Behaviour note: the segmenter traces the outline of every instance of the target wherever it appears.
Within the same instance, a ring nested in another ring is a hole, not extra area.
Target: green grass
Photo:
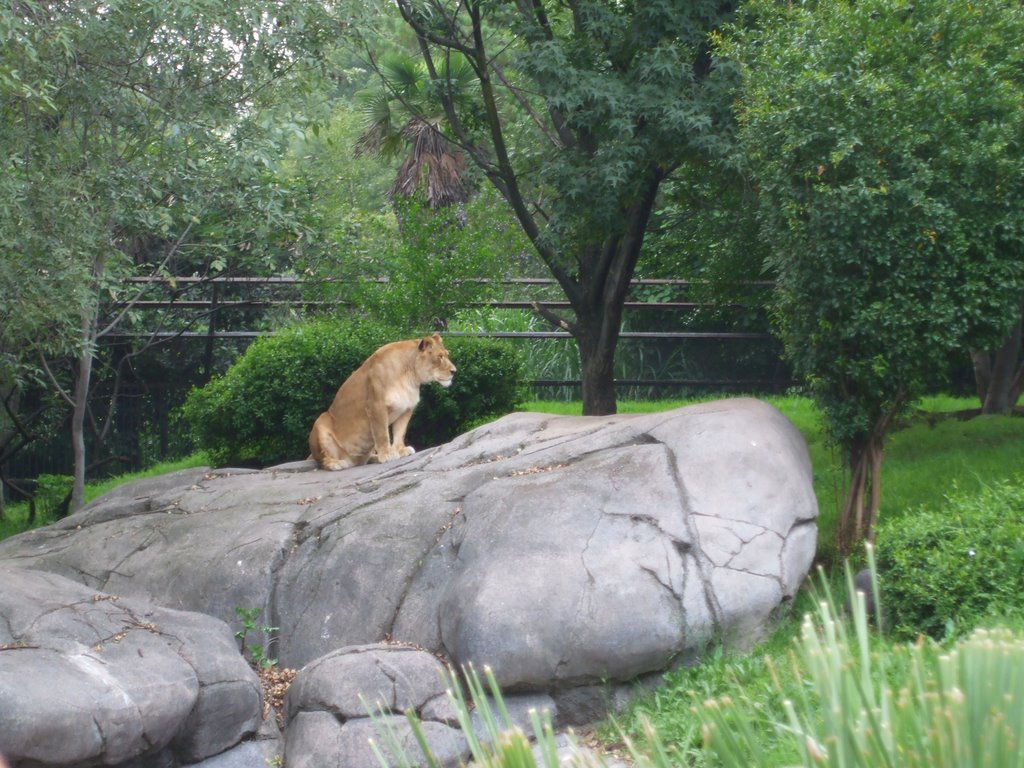
[[[160,463],[147,469],[114,477],[100,482],[87,484],[85,492],[85,499],[87,503],[118,486],[127,482],[144,478],[157,476],[180,470],[209,465],[209,460],[205,453],[200,451],[183,458]]]
[[[597,732],[604,740],[615,743],[623,734],[647,752],[652,749],[644,730],[649,723],[679,766],[704,766],[709,764],[703,749],[703,732],[701,719],[692,711],[703,702],[743,691],[745,700],[753,703],[762,716],[753,726],[764,749],[776,756],[779,765],[797,764],[797,756],[778,736],[768,720],[769,714],[781,711],[784,699],[795,695],[796,675],[788,657],[798,625],[787,620],[754,654],[728,654],[719,647],[707,654],[698,666],[678,668],[665,675],[663,683],[653,691],[634,700],[623,714],[600,725]]]
[[[55,522],[56,508],[69,490],[71,485],[71,477],[50,476],[46,492],[37,494],[37,519],[30,525],[29,521],[30,511],[28,502],[23,502],[7,505],[4,511],[4,519],[0,520],[0,539],[22,532],[30,527],[37,527]],[[199,452],[183,458],[159,463],[141,471],[123,474],[101,481],[85,484],[84,498],[87,503],[118,486],[130,481],[148,477],[153,477],[183,469],[204,466],[209,463],[205,453]]]

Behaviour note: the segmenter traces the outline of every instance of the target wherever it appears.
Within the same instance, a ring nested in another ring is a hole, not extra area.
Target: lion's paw
[[[411,455],[415,453],[415,449],[410,446],[403,446],[399,451],[399,456],[405,457]]]
[[[351,461],[342,459],[343,460],[324,459],[320,465],[322,469],[330,471],[336,471],[349,468],[354,465]]]

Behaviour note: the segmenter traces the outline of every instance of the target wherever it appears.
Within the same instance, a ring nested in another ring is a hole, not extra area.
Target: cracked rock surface
[[[18,765],[120,765],[138,759],[142,765],[193,763],[226,750],[257,730],[261,714],[258,677],[239,655],[230,627],[213,617],[152,606],[144,602],[101,593],[53,574],[18,568],[0,562],[0,721],[0,752]]]
[[[214,616],[240,629],[236,608],[262,609],[264,624],[280,628],[267,654],[296,669],[341,648],[394,639],[438,653],[456,664],[488,665],[505,690],[557,695],[628,681],[698,658],[711,639],[746,647],[764,635],[776,610],[791,599],[811,564],[815,547],[817,510],[806,446],[798,431],[776,409],[759,400],[736,398],[654,414],[564,418],[534,413],[513,414],[433,449],[385,464],[325,473],[304,462],[266,470],[191,470],[122,486],[59,524],[0,542],[0,564],[58,574],[96,591]],[[306,729],[323,711],[308,711]]]
[[[340,649],[313,661],[299,672],[287,696],[288,727],[284,757],[288,768],[329,768],[333,766],[379,766],[369,742],[372,738],[387,753],[386,739],[371,720],[370,713],[400,713],[413,710],[422,721],[424,733],[437,759],[444,765],[464,764],[469,755],[468,743],[457,727],[456,715],[445,692],[446,670],[438,659],[426,651],[385,645],[367,645]],[[381,718],[410,754],[418,754],[414,734],[406,718],[399,714],[382,714]],[[396,765],[399,756],[391,755]]]

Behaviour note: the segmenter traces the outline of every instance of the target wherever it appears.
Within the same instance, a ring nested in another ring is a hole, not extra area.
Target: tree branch
[[[576,325],[541,304],[540,302],[535,301],[531,303],[532,309],[539,315],[553,325],[562,329],[574,336],[576,335]]]
[[[563,149],[574,144],[576,139],[567,130],[564,137],[557,127],[556,128],[558,135],[552,133],[541,116],[537,113],[529,102],[522,94],[521,89],[513,85],[506,77],[503,70],[494,58],[489,63],[492,70],[503,85],[527,113],[538,128],[551,143],[559,149]]]
[[[17,391],[13,388],[3,397],[3,407],[13,426],[12,430],[0,444],[0,464],[14,455],[23,447],[36,439],[34,435],[30,434],[24,423],[26,420],[18,417],[17,406],[12,406],[11,401]],[[34,410],[27,420],[31,421],[45,411],[45,406],[40,406]],[[18,436],[22,441],[10,449],[9,447]]]
[[[147,286],[143,283],[134,296],[125,303],[121,311],[102,329],[96,332],[94,339],[99,339],[114,330],[125,316],[143,296]],[[183,231],[168,250],[160,264],[151,271],[151,276],[157,275],[178,250],[191,231],[194,222],[190,221]]]
[[[74,406],[74,400],[59,383],[49,367],[48,363],[44,354],[40,350],[39,355],[41,365],[44,372],[57,393],[68,405]]]
[[[438,3],[430,3],[431,7],[442,17],[448,30],[453,36],[449,37],[441,35],[432,30],[417,19],[410,3],[406,0],[396,0],[396,4],[403,19],[417,34],[433,44],[443,48],[458,51],[471,60],[475,54],[473,49],[454,35],[458,33],[458,26],[454,19],[449,16],[444,8]]]

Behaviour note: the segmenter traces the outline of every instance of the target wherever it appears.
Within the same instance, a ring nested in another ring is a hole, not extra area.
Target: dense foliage
[[[239,260],[273,260],[278,232],[295,225],[285,191],[273,172],[274,162],[303,119],[296,103],[315,81],[314,65],[329,34],[329,17],[313,4],[265,2],[261,0],[193,0],[169,5],[151,0],[116,0],[102,4],[21,2],[0,8],[0,135],[5,171],[0,178],[0,229],[6,258],[0,260],[0,341],[5,352],[21,351],[20,368],[2,368],[16,374],[38,362],[38,353],[77,348],[93,340],[81,338],[82,315],[97,311],[96,303],[131,297],[133,289],[119,282],[125,275],[220,271]],[[127,319],[112,312],[102,324]]]
[[[192,391],[181,411],[191,430],[197,447],[205,450],[216,465],[264,465],[307,458],[308,436],[314,421],[330,404],[340,384],[380,346],[403,336],[392,328],[367,321],[318,320],[286,329],[273,336],[257,340],[225,374]],[[407,439],[416,448],[438,445],[486,418],[510,412],[523,399],[524,383],[521,362],[509,348],[499,342],[458,338],[445,341],[458,371],[450,390],[429,386],[421,388],[422,401],[413,416]]]
[[[937,639],[964,634],[980,623],[1015,617],[1024,617],[1024,530],[1024,485],[1005,482],[986,487],[976,493],[955,492],[941,507],[916,509],[881,527],[877,543],[877,555],[883,586],[883,603],[894,632],[913,637],[923,633]]]
[[[47,383],[72,407],[70,426],[75,464],[72,510],[81,504],[86,467],[86,430],[93,426],[98,442],[109,422],[90,408],[90,388],[101,342],[116,330],[128,330],[138,319],[132,310],[141,290],[125,278],[210,274],[239,266],[276,271],[301,233],[294,197],[274,172],[289,139],[317,112],[304,98],[315,83],[324,47],[332,42],[337,27],[323,3],[258,0],[187,0],[171,4],[149,0],[41,2],[28,0],[0,6],[0,154],[4,169],[0,184],[0,393],[4,398],[32,381]],[[144,341],[119,348],[111,377],[117,382]],[[21,416],[7,412],[12,423]]]
[[[379,320],[399,328],[445,328],[458,310],[500,298],[505,293],[501,280],[518,275],[527,267],[526,244],[506,208],[492,191],[486,191],[457,207],[432,210],[419,196],[396,199],[389,224],[378,221],[364,228],[361,246],[318,264],[318,274],[332,281],[323,283],[317,295],[353,304]],[[367,229],[380,233],[376,239]]]
[[[841,538],[843,551],[871,529],[879,501],[877,479],[885,436],[895,417],[929,385],[941,379],[950,352],[971,344],[998,345],[1018,315],[1024,288],[1024,232],[1020,215],[1024,199],[1024,53],[1016,42],[1024,37],[1024,6],[1007,0],[949,3],[944,0],[780,3],[757,0],[747,5],[746,23],[724,47],[743,64],[745,77],[740,110],[742,136],[759,190],[763,234],[771,250],[769,263],[778,281],[776,316],[792,364],[822,408],[829,430],[848,455],[853,476]]]

